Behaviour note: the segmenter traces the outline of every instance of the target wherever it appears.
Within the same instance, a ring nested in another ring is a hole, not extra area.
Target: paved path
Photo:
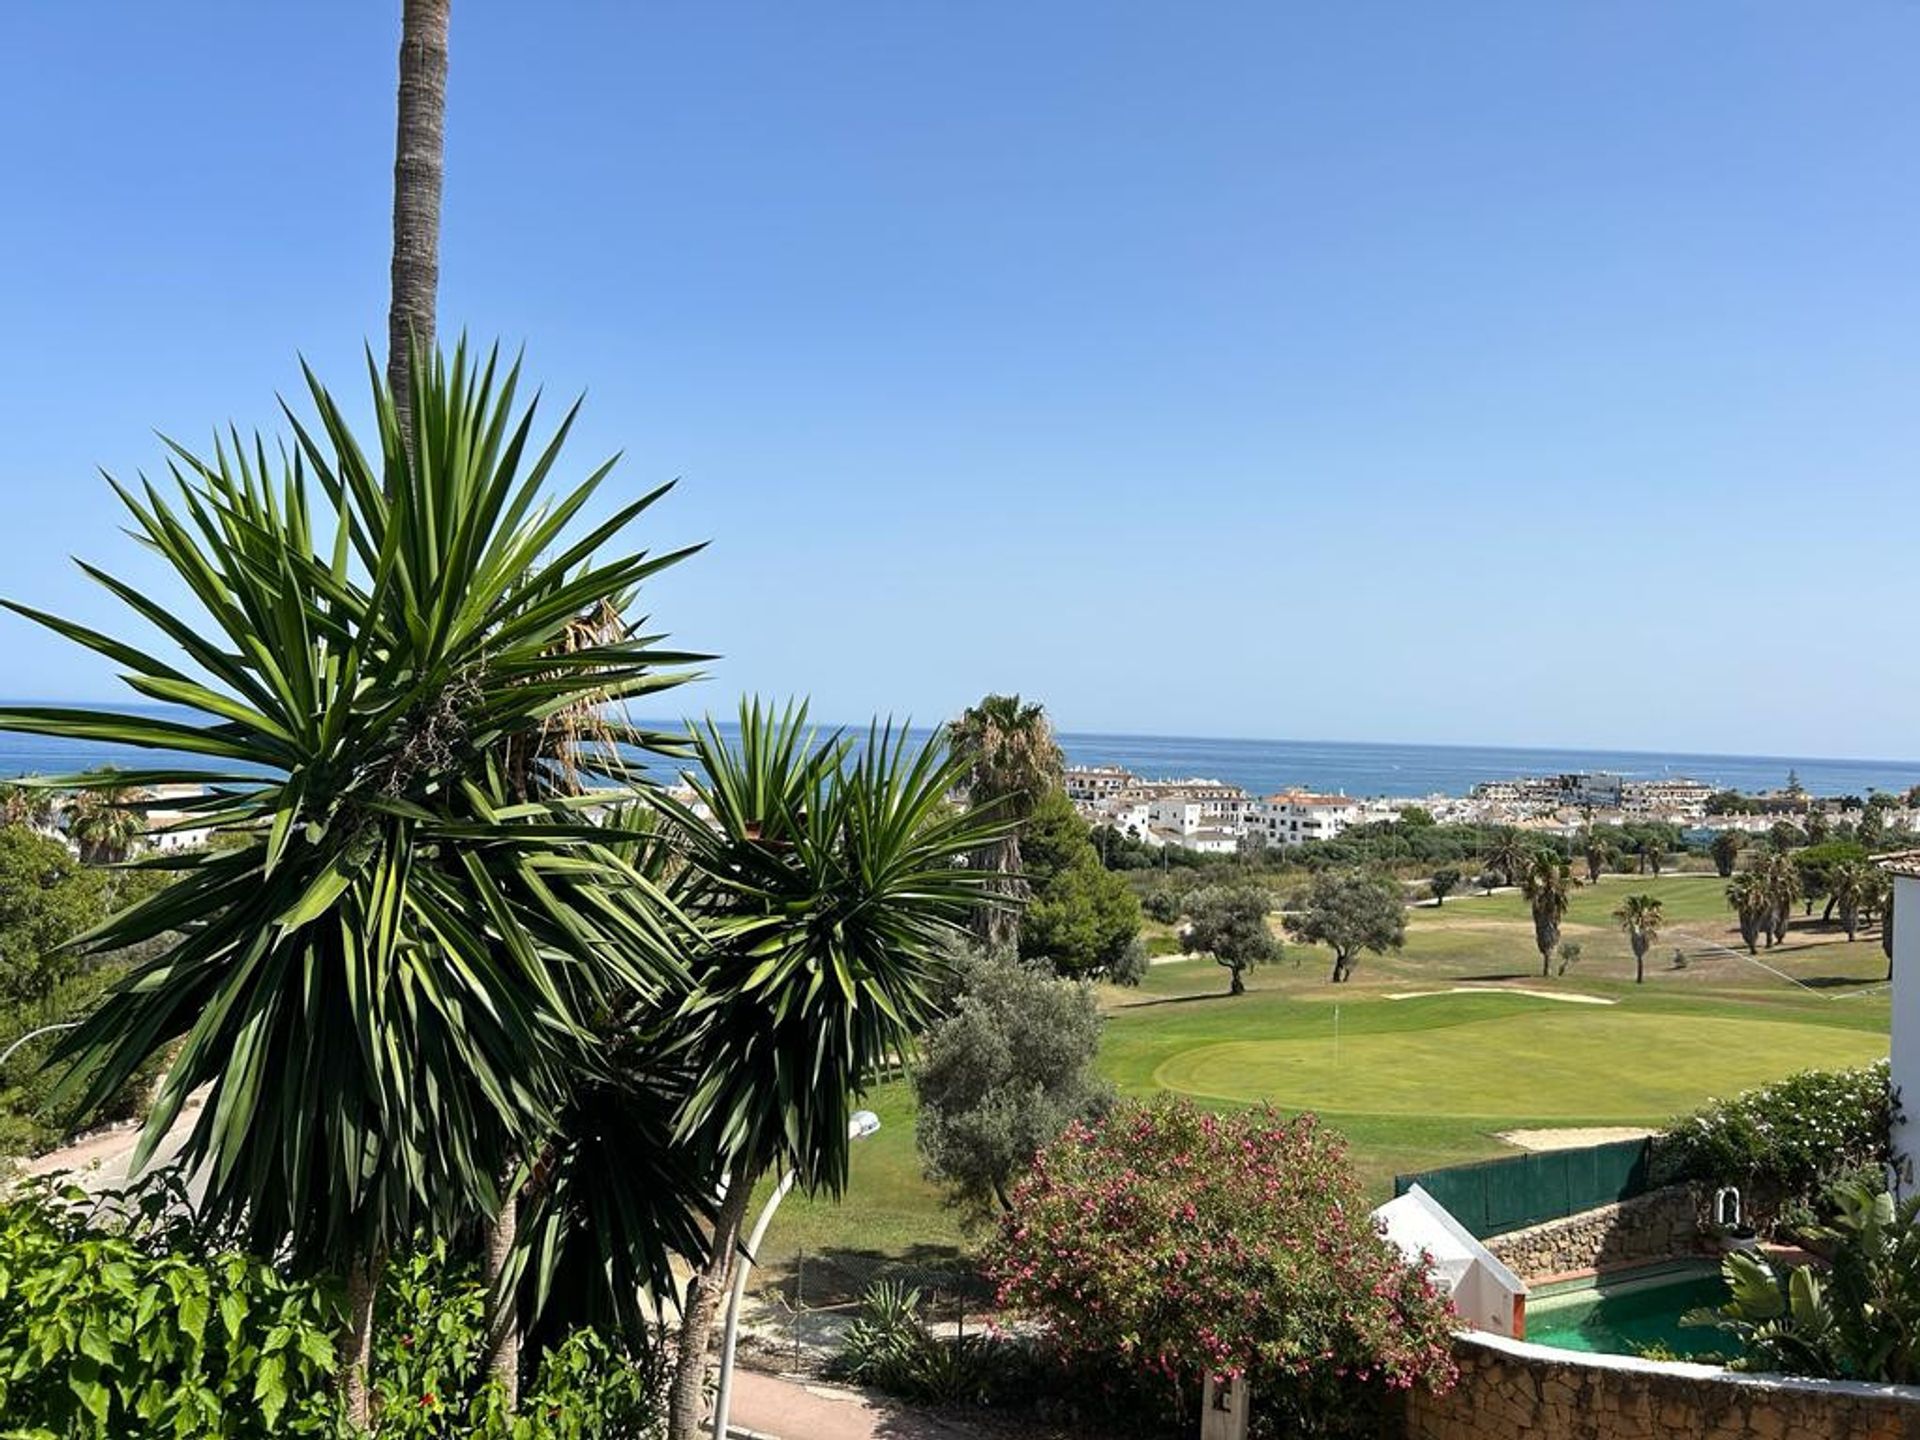
[[[978,1433],[970,1428],[897,1409],[860,1392],[835,1386],[792,1380],[743,1369],[735,1371],[730,1420],[734,1432],[785,1440],[969,1440]]]

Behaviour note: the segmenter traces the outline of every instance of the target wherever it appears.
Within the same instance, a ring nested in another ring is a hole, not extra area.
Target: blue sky
[[[1914,756],[1911,538],[1920,530],[1919,126],[1920,5],[1905,3],[1299,3],[509,4],[455,3],[441,325],[520,345],[554,398],[588,392],[576,461],[623,449],[617,494],[681,476],[648,538],[713,546],[653,590],[650,609],[682,642],[725,656],[691,706],[728,707],[737,692],[812,693],[819,715],[942,717],[989,688],[1039,695],[1070,730]],[[154,466],[157,429],[197,442],[217,423],[267,424],[303,353],[343,388],[358,385],[360,345],[384,334],[397,4],[173,4],[6,7],[0,14],[0,96],[14,204],[0,236],[8,343],[0,353],[0,485],[11,527],[0,592],[92,621],[113,613],[65,559],[75,553],[156,585],[97,476]],[[0,620],[0,694],[111,695],[109,672],[17,619]]]

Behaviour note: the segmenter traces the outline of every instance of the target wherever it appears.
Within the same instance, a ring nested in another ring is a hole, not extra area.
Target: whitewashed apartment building
[[[1365,802],[1345,795],[1327,795],[1295,790],[1277,793],[1251,802],[1247,808],[1244,824],[1245,833],[1260,843],[1273,847],[1296,845],[1312,840],[1331,840],[1344,830],[1367,819]]]

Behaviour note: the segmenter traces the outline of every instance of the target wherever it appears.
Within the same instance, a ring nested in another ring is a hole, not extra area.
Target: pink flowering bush
[[[1450,1353],[1451,1310],[1423,1267],[1409,1267],[1376,1228],[1348,1163],[1343,1139],[1309,1115],[1288,1119],[1267,1108],[1220,1116],[1184,1103],[1121,1106],[1097,1126],[1075,1125],[1038,1156],[1030,1175],[1019,1187],[987,1264],[1003,1308],[1042,1320],[1069,1358],[1116,1358],[1193,1396],[1204,1375],[1249,1377],[1257,1409],[1280,1410],[1301,1433],[1328,1432],[1328,1412],[1351,1409],[1356,1392],[1378,1398],[1419,1385],[1445,1390],[1455,1378]]]

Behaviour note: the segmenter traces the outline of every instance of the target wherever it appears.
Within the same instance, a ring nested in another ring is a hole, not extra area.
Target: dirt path
[[[749,1370],[737,1370],[734,1377],[730,1434],[772,1440],[973,1440],[984,1432],[902,1409],[855,1390],[813,1382],[803,1382]]]

